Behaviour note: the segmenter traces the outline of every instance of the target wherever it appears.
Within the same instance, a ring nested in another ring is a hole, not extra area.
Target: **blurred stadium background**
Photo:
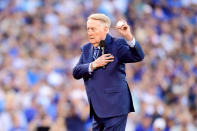
[[[91,121],[89,117],[89,108],[82,80],[78,81],[72,78],[72,69],[79,57],[80,53],[80,46],[87,42],[86,25],[87,16],[92,13],[98,12],[107,14],[112,21],[111,35],[118,36],[113,27],[119,18],[125,18],[132,27],[133,33],[144,49],[146,56],[143,62],[132,64],[127,64],[127,77],[133,97],[135,105],[136,113],[130,113],[127,124],[126,131],[154,131],[157,126],[163,131],[197,131],[197,0],[0,0],[0,131],[32,131],[36,130],[65,131],[91,131]]]

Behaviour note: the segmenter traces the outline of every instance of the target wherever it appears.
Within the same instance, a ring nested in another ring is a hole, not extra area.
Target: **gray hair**
[[[104,14],[100,13],[94,13],[96,14],[92,14],[88,17],[88,21],[90,19],[97,20],[101,21],[106,24],[106,25],[109,29],[111,25],[111,22],[109,18],[109,17]]]

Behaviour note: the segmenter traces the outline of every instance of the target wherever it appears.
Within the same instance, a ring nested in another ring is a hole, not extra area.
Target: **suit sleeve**
[[[134,47],[130,47],[126,42],[124,39],[121,39],[117,40],[118,49],[117,50],[117,55],[120,62],[125,63],[132,63],[142,61],[144,58],[144,53],[140,45],[136,40],[136,42]]]
[[[77,64],[73,69],[73,77],[76,79],[86,78],[90,76],[89,69],[89,64],[91,63],[88,63],[84,64],[83,61],[83,50],[82,48],[82,53],[79,60]]]

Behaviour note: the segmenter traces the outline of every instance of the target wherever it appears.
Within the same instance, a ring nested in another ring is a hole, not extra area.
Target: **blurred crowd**
[[[117,33],[114,26],[119,19],[124,18],[132,28],[132,32],[141,45],[146,55],[143,62],[132,64],[127,64],[127,78],[132,94],[136,112],[129,114],[126,131],[197,131],[197,0],[0,0],[0,131],[33,131],[37,130],[64,131],[91,131],[91,120],[89,117],[89,107],[84,86],[83,80],[74,80],[72,76],[72,68],[77,62],[81,53],[80,46],[88,42],[86,30],[86,21],[88,16],[92,13],[100,12],[109,16],[112,21],[112,25],[110,33],[114,36],[120,37]]]

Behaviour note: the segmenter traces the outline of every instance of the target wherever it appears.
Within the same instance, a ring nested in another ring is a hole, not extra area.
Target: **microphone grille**
[[[106,42],[103,40],[101,40],[100,43],[100,47],[104,47],[105,49],[106,45]]]

